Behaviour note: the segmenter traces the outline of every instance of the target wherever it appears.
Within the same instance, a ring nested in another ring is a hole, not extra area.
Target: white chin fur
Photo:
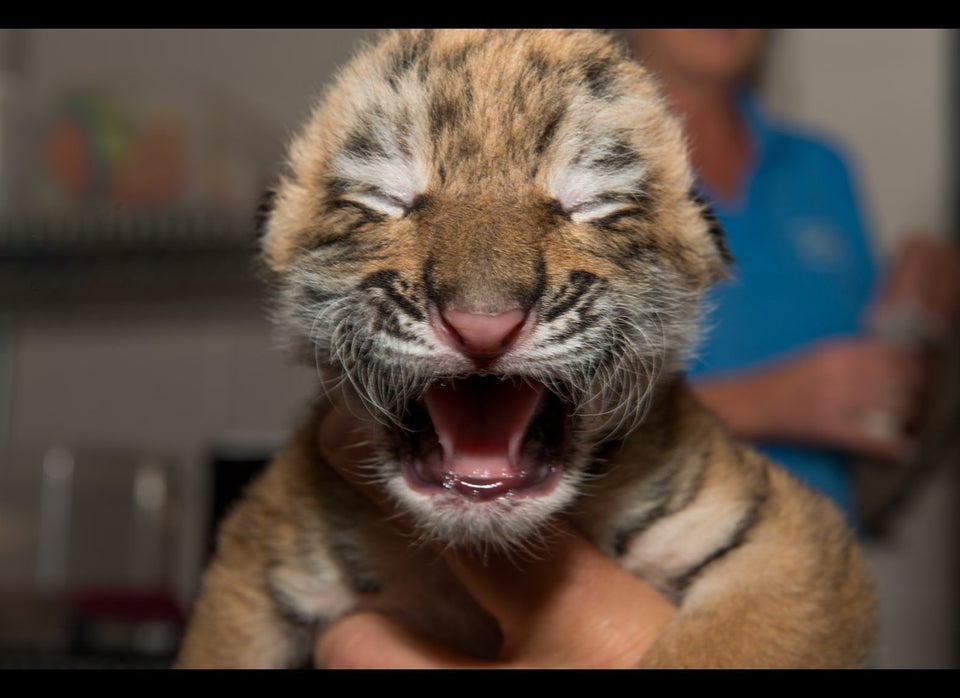
[[[400,473],[390,479],[385,485],[392,496],[416,521],[417,533],[424,541],[438,544],[446,548],[463,548],[487,551],[520,552],[535,552],[552,530],[551,520],[574,499],[576,491],[576,475],[565,472],[560,481],[550,493],[539,497],[531,496],[514,497],[507,495],[486,501],[471,501],[465,496],[453,493],[423,494],[410,489]]]

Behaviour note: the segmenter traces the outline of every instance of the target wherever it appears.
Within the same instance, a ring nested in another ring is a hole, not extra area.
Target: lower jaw
[[[504,498],[535,498],[549,496],[556,488],[562,477],[563,469],[561,465],[538,464],[534,472],[523,476],[494,478],[470,478],[460,477],[452,473],[437,475],[435,471],[433,477],[428,478],[424,476],[429,466],[412,458],[405,458],[402,464],[402,472],[406,486],[417,494],[451,498],[461,498],[468,502],[481,502]]]
[[[385,484],[391,497],[405,514],[412,525],[412,532],[420,542],[434,542],[444,549],[481,551],[485,554],[494,551],[524,557],[539,551],[555,529],[551,521],[569,506],[576,496],[576,478],[570,478],[570,472],[562,471],[551,475],[558,481],[538,494],[532,489],[515,490],[488,498],[481,499],[450,489],[431,485],[425,488],[421,483],[411,481],[407,472],[400,473]]]
[[[449,503],[480,503],[498,500],[535,500],[552,495],[563,479],[568,456],[569,414],[567,406],[551,393],[542,389],[534,411],[527,424],[519,448],[509,446],[507,437],[492,438],[494,449],[485,449],[484,444],[467,438],[460,449],[442,444],[426,401],[414,401],[407,406],[407,419],[403,428],[393,432],[405,487],[413,493]],[[466,396],[489,409],[494,401],[484,391],[483,381],[498,381],[488,389],[501,396],[508,394],[502,389],[510,383],[494,378],[479,379],[474,376],[463,390]]]

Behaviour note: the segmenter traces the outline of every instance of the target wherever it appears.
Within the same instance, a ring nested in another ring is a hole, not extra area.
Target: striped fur
[[[681,613],[647,656],[650,666],[853,666],[863,661],[870,638],[873,597],[856,543],[831,505],[737,442],[695,402],[678,373],[697,339],[702,291],[725,275],[730,256],[714,217],[695,196],[681,132],[646,73],[600,32],[568,31],[390,31],[346,66],[296,141],[264,227],[264,256],[277,281],[276,322],[290,348],[318,367],[325,395],[300,431],[222,528],[217,557],[208,571],[181,658],[182,665],[289,666],[304,661],[317,628],[355,607],[381,608],[428,635],[480,656],[495,656],[497,632],[425,543],[507,549],[518,555],[543,548],[556,516],[567,515],[609,555],[680,603]],[[435,317],[446,307],[491,315],[519,309],[528,317],[524,338],[494,363],[496,375],[546,386],[563,426],[535,437],[542,451],[563,461],[558,484],[544,496],[496,497],[468,504],[455,492],[423,493],[407,485],[400,462],[418,446],[409,426],[428,387],[475,371],[474,361],[440,340]],[[316,427],[331,401],[347,404],[363,426],[357,436],[378,454],[367,470],[417,526],[414,538],[402,535],[327,469],[314,446]]]

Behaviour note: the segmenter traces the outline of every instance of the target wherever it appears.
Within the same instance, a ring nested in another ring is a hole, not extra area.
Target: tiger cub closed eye
[[[610,556],[675,600],[681,611],[643,659],[647,666],[855,666],[863,661],[871,638],[873,600],[862,557],[835,508],[730,436],[693,398],[678,371],[697,333],[702,291],[726,274],[728,254],[710,211],[695,196],[681,132],[643,69],[605,34],[570,30],[390,31],[346,66],[290,149],[289,163],[266,218],[263,252],[277,283],[276,321],[288,345],[321,371],[324,398],[224,524],[179,659],[181,666],[299,666],[308,659],[316,631],[357,606],[380,609],[428,636],[476,656],[496,656],[499,633],[490,618],[466,593],[426,542],[515,551],[541,549],[557,516],[567,517]],[[366,471],[416,526],[417,541],[397,531],[376,508],[332,474],[315,447],[317,426],[332,403],[341,403],[358,416],[358,438],[378,455]]]

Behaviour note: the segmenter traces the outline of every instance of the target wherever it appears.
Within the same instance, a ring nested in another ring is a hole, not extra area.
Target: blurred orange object
[[[52,171],[71,196],[80,197],[86,194],[89,190],[93,174],[83,132],[78,124],[68,121],[62,121],[55,127],[48,143],[46,158]]]
[[[172,118],[154,120],[144,125],[130,151],[114,170],[110,189],[109,198],[112,204],[139,208],[159,206],[174,201],[181,195],[185,180],[185,140],[182,127],[178,121]]]

